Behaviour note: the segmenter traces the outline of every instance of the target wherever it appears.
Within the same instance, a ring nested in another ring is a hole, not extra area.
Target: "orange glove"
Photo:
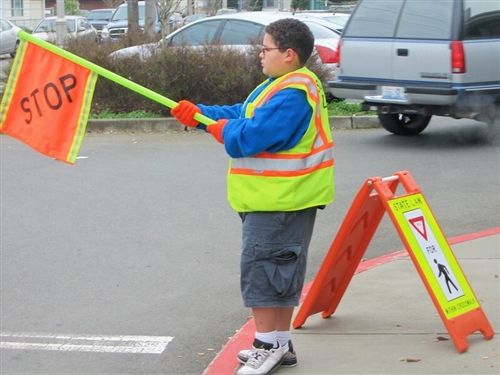
[[[171,114],[182,124],[191,127],[195,127],[200,123],[194,119],[195,114],[200,113],[201,115],[201,110],[197,106],[191,102],[186,100],[181,100],[178,105],[171,109]]]
[[[224,144],[224,141],[222,137],[222,132],[224,127],[228,120],[226,119],[222,119],[218,121],[214,124],[209,125],[206,127],[206,131],[213,135],[213,136],[219,143]]]

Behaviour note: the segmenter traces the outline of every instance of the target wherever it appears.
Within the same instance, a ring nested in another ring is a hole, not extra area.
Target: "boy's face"
[[[285,51],[279,50],[271,35],[266,33],[263,40],[263,47],[260,56],[264,74],[272,78],[276,78],[293,71],[299,69],[301,65],[298,59],[298,55],[290,48]]]

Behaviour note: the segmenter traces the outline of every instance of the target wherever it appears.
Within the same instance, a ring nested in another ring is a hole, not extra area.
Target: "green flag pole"
[[[178,103],[174,101],[123,77],[104,68],[71,53],[53,44],[35,37],[27,32],[20,30],[17,35],[22,39],[37,45],[64,58],[84,67],[114,82],[123,86],[144,96],[170,108],[174,108]],[[202,124],[209,125],[215,123],[215,121],[198,113],[193,117]]]

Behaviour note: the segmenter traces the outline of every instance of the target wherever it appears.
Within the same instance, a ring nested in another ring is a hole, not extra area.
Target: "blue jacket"
[[[198,106],[204,115],[214,120],[227,119],[229,120],[224,127],[222,134],[226,151],[230,157],[235,158],[253,156],[265,151],[272,153],[292,148],[297,144],[308,128],[312,112],[304,91],[292,88],[284,89],[272,96],[268,103],[261,107],[255,109],[253,118],[244,118],[246,104],[254,99],[267,85],[263,85],[251,93],[245,102],[227,106],[207,106],[200,104]],[[269,79],[268,84],[273,80]]]

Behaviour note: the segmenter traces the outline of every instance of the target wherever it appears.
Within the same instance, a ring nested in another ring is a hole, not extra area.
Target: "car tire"
[[[430,121],[432,116],[427,116],[415,114],[410,114],[396,113],[394,114],[379,114],[378,117],[380,122],[385,129],[390,132],[397,135],[416,135],[422,132],[426,128]]]
[[[19,45],[19,41],[17,41],[13,52],[11,53],[10,54],[10,55],[13,59],[16,55]]]

